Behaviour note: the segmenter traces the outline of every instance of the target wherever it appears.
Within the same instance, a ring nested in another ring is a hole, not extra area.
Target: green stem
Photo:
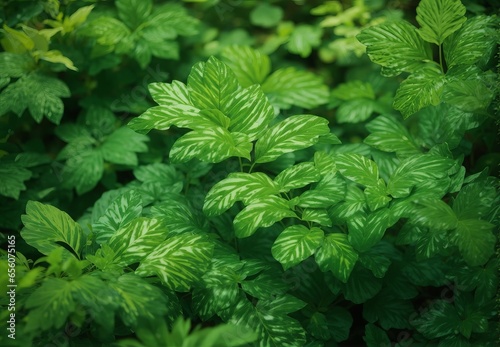
[[[242,157],[238,157],[240,169],[240,172],[243,172],[243,164],[241,158]]]
[[[442,45],[440,45],[442,44],[438,45],[439,49],[439,62],[442,72],[444,73],[443,59],[442,54]]]
[[[252,164],[249,169],[249,172],[247,173],[251,173],[256,163],[255,162],[253,163]]]

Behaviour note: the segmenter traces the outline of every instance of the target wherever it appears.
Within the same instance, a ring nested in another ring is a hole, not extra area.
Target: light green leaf
[[[459,30],[447,38],[444,42],[444,54],[447,66],[451,68],[458,65],[471,65],[476,63],[482,58],[488,54],[496,44],[494,37],[494,25],[495,21],[494,17],[489,17],[482,15],[469,18],[462,26]]]
[[[367,144],[382,151],[389,152],[396,152],[398,156],[402,158],[421,153],[421,151],[408,131],[407,128],[394,118],[390,116],[380,116],[375,119],[366,125],[371,134],[366,137],[364,141]]]
[[[437,156],[426,154],[428,155],[418,155],[410,157],[403,161],[396,171],[392,175],[389,180],[387,188],[387,192],[396,198],[401,198],[409,195],[412,187],[430,179],[438,179],[448,177],[448,170],[455,164],[453,160]]]
[[[142,260],[136,271],[136,274],[143,277],[154,275],[158,276],[166,287],[171,290],[186,292],[195,284],[199,282],[201,277],[208,268],[213,251],[213,243],[209,241],[202,235],[190,234],[186,233],[171,237],[161,243],[150,253]]]
[[[338,233],[334,233],[326,236],[322,245],[316,252],[315,257],[317,263],[322,271],[331,271],[335,277],[345,283],[348,279],[358,259],[358,254],[349,243],[347,240],[347,235]]]
[[[274,180],[280,187],[280,192],[287,192],[290,190],[300,188],[305,186],[311,183],[319,181],[321,177],[318,171],[315,166],[313,162],[304,162],[292,166],[286,169],[277,175]]]
[[[366,99],[375,99],[375,94],[373,88],[371,84],[367,82],[363,82],[359,80],[354,80],[339,85],[334,89],[333,89],[331,94],[333,98],[339,99],[345,101],[359,99],[361,98]]]
[[[66,213],[52,206],[43,204],[35,201],[28,201],[26,208],[26,215],[22,215],[21,219],[24,225],[21,235],[28,244],[34,247],[43,254],[47,255],[56,248],[63,248],[63,254],[65,258],[71,257],[74,255],[79,256],[81,251],[84,236],[82,228]],[[72,252],[57,243],[65,243],[72,251]]]
[[[243,238],[251,236],[259,227],[268,227],[281,220],[287,217],[296,217],[296,214],[290,209],[290,205],[288,201],[276,196],[273,195],[253,200],[250,204],[237,214],[233,221],[235,233],[238,238]]]
[[[225,64],[229,66],[236,76],[241,86],[245,88],[255,84],[262,84],[271,71],[271,63],[268,56],[248,46],[240,46],[232,45],[234,46],[229,46],[223,49],[221,53],[221,58]]]
[[[366,198],[362,190],[358,188],[356,184],[350,184],[346,187],[344,182],[344,197],[344,201],[338,204],[332,206],[332,207],[329,211],[330,217],[334,220],[346,220],[359,213],[366,210],[367,206]]]
[[[249,138],[246,134],[235,132],[231,133],[227,130],[219,126],[213,126],[208,128],[191,131],[180,138],[175,142],[170,151],[171,161],[179,163],[188,161],[194,158],[204,161],[214,163],[220,162],[230,157],[234,156],[244,158],[250,160],[250,153],[252,149],[252,145]]]
[[[370,59],[375,63],[380,65],[386,69],[386,74],[391,75],[397,75],[403,72],[413,73],[420,69],[425,63],[432,60],[432,52],[429,44],[424,41],[417,33],[416,28],[408,22],[402,20],[400,21],[391,21],[383,23],[379,25],[369,27],[363,30],[356,38],[367,47],[367,53]]]
[[[346,192],[346,181],[337,174],[330,174],[323,177],[313,189],[308,190],[299,196],[298,206],[309,208],[327,208],[344,199]]]
[[[328,102],[328,88],[323,83],[321,78],[307,71],[299,71],[292,67],[277,70],[268,77],[262,86],[263,91],[267,96],[272,104],[283,109],[288,109],[293,105],[307,109],[313,108]]]
[[[375,245],[382,239],[387,228],[392,225],[391,211],[388,209],[383,209],[366,215],[362,214],[352,217],[347,220],[348,230],[348,239],[351,245],[358,251],[363,252],[368,250]]]
[[[475,219],[468,219],[466,220],[460,220],[452,238],[453,242],[457,245],[462,255],[469,266],[473,266],[484,265],[494,253],[496,238],[492,232],[494,225],[486,221]]]
[[[149,84],[148,87],[149,92],[156,103],[160,105],[167,106],[184,105],[191,106],[191,102],[190,102],[187,88],[185,84],[179,81],[174,80],[170,83],[157,82]]]
[[[434,43],[438,45],[442,44],[446,38],[458,30],[467,19],[465,16],[466,9],[460,0],[421,0],[416,10],[417,14],[416,19],[421,27],[418,32],[421,37],[428,42]]]
[[[294,225],[283,230],[274,243],[271,250],[274,258],[280,262],[285,270],[298,264],[312,255],[321,244],[324,237],[323,231],[318,228],[313,228],[309,229],[302,225]]]
[[[148,148],[146,142],[150,140],[146,135],[139,134],[130,129],[125,127],[121,127],[108,136],[100,148],[102,152],[104,160],[117,164],[134,166],[138,165],[137,153],[142,152],[147,152]]]
[[[314,164],[319,173],[323,176],[331,175],[335,174],[337,170],[336,168],[335,161],[333,155],[330,154],[323,151],[316,151],[314,154]]]
[[[62,64],[67,68],[74,71],[78,71],[78,70],[74,65],[72,61],[67,57],[63,55],[60,51],[56,50],[51,50],[41,53],[40,52],[39,58],[46,61],[53,63],[58,63]]]
[[[118,265],[125,266],[138,262],[147,256],[159,243],[163,241],[168,233],[168,231],[159,219],[148,219],[140,216],[116,231],[107,242],[109,246],[115,253]]]
[[[30,179],[33,173],[18,163],[14,162],[5,162],[0,159],[0,195],[12,198],[18,200],[21,191],[26,190],[26,186],[24,185],[24,181]]]
[[[255,146],[255,163],[261,163],[273,161],[281,155],[287,153],[300,149],[306,148],[318,142],[319,136],[329,134],[330,130],[326,119],[311,115],[295,115],[287,118],[266,131],[257,142]]]
[[[365,186],[377,186],[379,178],[378,168],[376,163],[362,155],[346,153],[338,155],[335,158],[336,167],[343,176],[355,182]]]
[[[274,117],[274,109],[262,91],[260,85],[254,85],[247,88],[239,90],[232,95],[229,103],[226,108],[226,114],[230,119],[229,130],[232,132],[240,132],[248,135],[251,141],[255,140],[268,126],[270,122]]]
[[[409,76],[406,80],[402,82],[396,93],[393,106],[403,114],[404,118],[407,118],[426,106],[434,105],[435,106],[441,102],[441,95],[445,81],[445,77],[440,69],[434,65],[427,65]]]
[[[98,221],[94,223],[92,227],[93,231],[96,235],[96,241],[101,244],[109,241],[112,236],[120,229],[124,227],[142,214],[142,200],[140,194],[133,190],[130,190],[116,197],[109,205],[102,216],[99,216]]]
[[[229,67],[214,57],[210,57],[206,63],[198,63],[192,69],[188,79],[188,88],[190,99],[193,105],[201,109],[217,109],[226,114],[227,108],[232,100],[233,93],[239,90],[240,87],[234,74]]]
[[[206,196],[203,208],[204,212],[207,216],[213,216],[220,215],[232,206],[237,201],[242,201],[248,205],[253,199],[266,197],[270,195],[279,194],[280,190],[278,184],[272,181],[265,173],[230,173],[227,178],[220,181],[213,186]]]
[[[291,53],[298,54],[303,58],[308,57],[311,53],[312,49],[318,47],[321,43],[322,29],[316,26],[306,25],[297,25],[293,30],[288,41],[287,48]]]
[[[270,5],[266,3],[260,3],[258,6],[254,7],[250,13],[250,21],[253,25],[260,26],[266,28],[270,28],[279,24],[279,23],[283,17],[283,10],[279,7]]]
[[[62,184],[67,187],[75,187],[78,194],[81,195],[93,189],[97,185],[101,178],[104,170],[104,165],[102,152],[96,149],[83,149],[79,152],[76,155],[68,159],[65,164],[62,173]]]

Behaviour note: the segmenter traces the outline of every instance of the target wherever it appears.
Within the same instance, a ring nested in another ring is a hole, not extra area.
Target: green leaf
[[[339,107],[336,114],[336,118],[339,123],[359,123],[364,121],[368,119],[372,114],[375,110],[376,104],[373,100],[362,98],[343,102]]]
[[[186,162],[194,158],[204,161],[214,163],[220,162],[230,157],[234,156],[244,158],[250,160],[250,153],[252,149],[252,145],[248,136],[242,133],[231,133],[227,130],[219,126],[211,126],[213,127],[192,131],[184,135],[175,142],[170,151],[171,161],[177,163]]]
[[[409,76],[406,80],[402,82],[400,87],[397,91],[394,101],[394,108],[402,113],[405,119],[407,118],[423,108],[430,105],[437,106],[441,101],[441,95],[445,82],[445,78],[441,70],[436,65],[427,65]]]
[[[290,190],[300,188],[305,186],[311,183],[319,181],[321,177],[313,162],[304,162],[292,166],[286,169],[277,175],[274,180],[280,187],[280,192],[287,192]]]
[[[72,295],[72,282],[57,278],[47,278],[44,283],[31,294],[26,301],[25,307],[29,310],[26,320],[26,331],[33,331],[48,330],[51,328],[61,328],[67,320],[68,316],[76,310],[76,304]]]
[[[64,248],[63,253],[66,258],[74,255],[79,256],[81,251],[84,234],[82,228],[67,214],[52,206],[43,204],[35,201],[28,201],[26,208],[26,215],[22,215],[21,219],[24,225],[21,235],[26,242],[37,249],[40,252],[47,255],[56,248]],[[58,244],[60,242],[66,244],[72,251],[72,253],[64,247]]]
[[[118,0],[114,3],[118,10],[118,14],[119,18],[131,28],[133,29],[137,28],[140,24],[144,22],[151,12],[153,7],[152,0]]]
[[[311,115],[295,115],[287,118],[266,131],[257,142],[255,146],[255,162],[260,163],[269,162],[274,160],[283,154],[309,147],[318,142],[319,136],[329,134],[330,130],[326,119]]]
[[[470,183],[463,187],[458,194],[453,203],[453,209],[458,219],[463,220],[485,218],[493,206],[497,193],[493,181],[488,179],[489,180],[483,180],[476,182]]]
[[[366,199],[367,204],[371,211],[374,211],[378,209],[386,206],[392,199],[391,197],[387,195],[387,188],[384,179],[379,179],[376,186],[372,186],[365,188],[364,192]]]
[[[336,166],[334,157],[330,154],[323,151],[316,151],[314,154],[314,164],[316,168],[322,176],[332,175],[336,173]]]
[[[255,7],[254,7],[250,13],[250,22],[254,25],[266,28],[270,28],[279,24],[279,23],[283,17],[283,10],[279,7],[270,5],[266,3],[262,3]]]
[[[362,190],[358,188],[356,184],[349,184],[344,190],[344,201],[331,207],[329,211],[330,217],[334,220],[342,220],[346,221],[350,218],[359,213],[366,210],[367,206],[366,198]]]
[[[247,88],[242,89],[234,93],[231,98],[232,99],[226,110],[226,114],[230,119],[229,130],[232,132],[240,132],[248,135],[251,141],[255,140],[268,126],[270,122],[274,117],[274,109],[264,94],[260,86],[254,85]]]
[[[229,67],[219,60],[211,56],[206,63],[198,63],[192,69],[188,79],[188,88],[190,99],[193,105],[201,109],[217,109],[226,114],[228,105],[231,103],[233,93],[237,91],[240,87],[234,74]]]
[[[421,153],[421,151],[404,125],[392,117],[388,116],[380,116],[375,119],[366,125],[371,134],[366,137],[364,141],[367,144],[382,151],[389,152],[396,152],[398,156],[402,158]]]
[[[125,266],[138,262],[147,256],[158,244],[164,240],[168,232],[160,220],[154,219],[148,219],[140,216],[116,231],[107,243],[114,252],[118,261],[118,265]]]
[[[64,165],[62,173],[63,185],[71,188],[75,187],[78,195],[81,195],[93,189],[99,182],[102,177],[104,169],[104,165],[102,153],[100,150],[94,149],[83,149],[74,156],[69,158]]]
[[[349,230],[348,239],[351,245],[358,251],[363,252],[368,250],[379,242],[382,238],[387,228],[393,224],[392,221],[391,211],[388,209],[382,209],[367,215],[361,214],[352,217],[347,220],[348,230]]]
[[[324,176],[314,188],[306,191],[299,196],[298,206],[308,208],[327,208],[344,199],[346,192],[346,181],[337,174],[331,174]]]
[[[241,86],[245,88],[255,84],[262,84],[271,71],[271,63],[268,56],[248,46],[240,46],[232,45],[224,48],[221,53],[221,58],[224,63],[229,66],[236,76]]]
[[[494,96],[494,92],[488,84],[488,76],[477,67],[476,66],[465,68],[459,67],[449,70],[447,74],[447,82],[443,90],[442,100],[466,112],[478,112],[487,108],[490,104]]]
[[[481,15],[472,17],[465,21],[460,29],[450,36],[444,42],[444,54],[447,66],[451,68],[458,65],[472,65],[476,63],[482,58],[490,53],[491,49],[496,45],[494,38],[494,28],[495,18]]]
[[[339,154],[335,158],[336,167],[343,176],[355,182],[365,186],[377,186],[379,178],[378,168],[375,162],[359,154]]]
[[[7,86],[0,94],[0,116],[5,114],[10,110],[20,117],[27,108],[28,108],[33,118],[37,123],[41,122],[44,116],[53,123],[59,124],[63,114],[64,106],[61,98],[70,97],[70,92],[65,83],[55,78],[38,73],[33,73],[23,76],[16,81]]]
[[[430,199],[416,200],[417,207],[414,211],[411,217],[413,223],[437,230],[449,230],[457,228],[458,219],[451,207],[442,200]]]
[[[104,46],[112,46],[116,45],[131,35],[130,31],[125,24],[118,20],[112,17],[102,16],[88,22],[81,28],[80,33],[85,36],[91,37],[96,39],[97,43]]]
[[[332,222],[326,209],[316,209],[306,208],[302,211],[301,220],[316,223],[322,226],[332,226]]]
[[[235,310],[233,315],[230,320],[229,323],[239,326],[245,327],[257,332],[259,336],[259,345],[273,347],[290,347],[300,345],[304,345],[306,341],[305,337],[305,333],[299,322],[283,314],[273,312],[259,307],[254,307],[248,300],[241,300]]]
[[[16,162],[9,162],[0,160],[0,195],[12,198],[18,200],[21,191],[26,190],[26,185],[25,187],[24,182],[32,177],[32,172]]]
[[[98,221],[93,224],[93,231],[96,235],[96,241],[101,244],[109,241],[112,236],[120,229],[124,227],[142,214],[142,200],[140,194],[133,190],[130,190],[116,197],[107,207],[103,215],[98,217]]]
[[[149,139],[146,135],[139,134],[126,127],[121,127],[108,136],[100,148],[103,154],[104,160],[117,164],[133,166],[137,166],[138,164],[137,153],[142,152],[147,152],[148,148],[145,142],[149,141]]]
[[[287,45],[288,51],[292,53],[299,54],[303,58],[308,57],[311,53],[312,49],[318,47],[321,43],[321,37],[323,33],[321,28],[315,26],[307,25],[299,25],[294,28],[291,34]]]
[[[262,198],[268,196],[277,194],[280,192],[278,184],[272,181],[265,173],[232,173],[226,178],[215,184],[208,193],[205,198],[205,202],[203,207],[204,213],[208,216],[213,216],[220,215],[232,206],[237,201],[243,201],[247,206],[253,199]]]
[[[364,29],[356,38],[367,47],[367,53],[370,59],[375,63],[380,65],[386,69],[386,73],[393,76],[405,72],[413,73],[420,69],[426,62],[432,60],[432,52],[429,44],[424,41],[417,33],[416,28],[411,24],[402,20],[400,21],[390,21]]]
[[[452,240],[458,247],[465,261],[471,266],[484,265],[494,253],[496,238],[492,232],[494,225],[488,222],[481,220],[467,219],[465,220],[460,220]]]
[[[447,172],[455,163],[450,159],[428,154],[410,157],[403,161],[396,171],[392,175],[389,180],[387,188],[387,192],[396,198],[404,197],[409,195],[411,190],[414,186],[426,181],[426,180],[443,178],[448,176]]]
[[[195,284],[199,282],[201,277],[207,269],[213,252],[213,243],[208,241],[203,235],[190,234],[186,233],[171,237],[161,243],[150,253],[142,260],[136,271],[136,274],[143,277],[154,275],[158,276],[166,287],[172,290],[186,292]]]
[[[338,233],[334,233],[326,236],[322,245],[316,252],[315,257],[316,261],[323,272],[327,271],[331,271],[335,277],[345,283],[348,279],[358,259],[358,254],[349,243],[347,240],[347,235]]]
[[[262,89],[273,105],[283,109],[288,109],[293,105],[307,109],[313,108],[328,102],[328,88],[323,83],[321,78],[307,71],[299,71],[292,67],[277,70],[271,74],[262,85]]]
[[[367,324],[365,327],[365,335],[362,337],[365,342],[367,347],[375,347],[390,346],[391,342],[384,330],[380,328],[373,324]]]
[[[399,256],[394,246],[390,243],[385,241],[381,241],[372,247],[367,251],[359,254],[359,260],[361,264],[372,272],[375,277],[379,278],[383,278],[386,274],[392,262],[390,259]]]
[[[453,334],[458,330],[461,320],[455,308],[449,303],[444,300],[436,300],[430,309],[423,311],[422,315],[418,318],[413,320],[412,324],[416,326],[416,329],[426,337],[429,338],[437,338]]]
[[[4,68],[0,72],[0,77],[4,78],[9,77],[13,77],[18,78],[31,71],[36,67],[35,62],[32,56],[28,53],[24,54],[20,54],[8,52],[0,52],[0,64]]]
[[[250,204],[237,214],[233,221],[234,225],[235,235],[239,238],[243,238],[251,236],[259,227],[268,227],[281,220],[287,217],[296,217],[296,214],[290,209],[290,205],[288,201],[279,197],[272,195],[260,198],[254,200]]]
[[[200,110],[189,105],[177,104],[179,105],[164,105],[150,108],[138,117],[134,118],[127,124],[131,129],[143,133],[148,133],[151,129],[164,130],[168,130],[173,125],[174,125],[180,128],[201,129],[208,127],[213,127],[215,124],[210,120],[200,115]]]
[[[186,85],[179,81],[175,80],[170,83],[157,82],[149,84],[148,87],[149,92],[156,103],[160,105],[167,106],[184,105],[191,106],[188,91]]]
[[[153,321],[166,314],[167,310],[167,304],[166,297],[159,288],[152,285],[141,278],[131,273],[128,273],[121,276],[109,285],[117,292],[120,297],[115,299],[119,302],[119,308],[118,313],[123,322],[127,326],[135,330],[140,323],[145,320]]]
[[[276,240],[272,247],[272,254],[274,258],[280,262],[285,270],[298,264],[312,255],[321,244],[324,237],[323,231],[318,228],[313,228],[309,229],[301,225],[294,225],[283,230]]]
[[[383,290],[374,297],[374,298],[367,301],[363,306],[363,317],[369,322],[374,324],[377,320],[384,330],[395,329],[406,329],[411,328],[408,319],[414,311],[413,306],[410,301],[401,299],[396,296],[389,290]]]
[[[353,270],[347,282],[341,286],[345,299],[351,301],[356,304],[364,303],[379,293],[382,287],[382,280],[373,276],[371,271],[358,264]]]
[[[441,45],[445,39],[458,30],[467,19],[465,16],[466,9],[460,0],[421,0],[416,10],[417,14],[416,19],[421,27],[418,31],[419,34],[425,41]]]
[[[375,94],[372,85],[369,83],[358,80],[354,80],[339,85],[333,89],[331,94],[333,98],[339,99],[345,101],[353,100],[362,98],[365,99],[375,99]]]

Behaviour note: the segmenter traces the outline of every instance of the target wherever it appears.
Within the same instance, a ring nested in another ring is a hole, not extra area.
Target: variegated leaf
[[[386,208],[367,215],[363,214],[359,214],[348,219],[347,222],[349,234],[348,235],[348,239],[351,245],[359,252],[365,252],[378,243],[382,238],[386,230],[391,224],[390,210]]]
[[[314,188],[306,191],[301,195],[299,197],[299,201],[297,205],[301,207],[316,208],[327,208],[338,202],[343,200],[346,194],[346,183],[344,179],[337,174],[329,174],[322,178]]]
[[[237,77],[240,84],[244,87],[248,87],[257,84],[262,84],[270,72],[271,68],[271,63],[268,56],[248,46],[235,46],[237,45],[224,48],[221,54],[222,59],[231,69]]]
[[[335,157],[336,166],[337,168],[343,176],[355,182],[365,186],[376,186],[378,181],[379,175],[377,164],[373,161],[359,154],[353,153],[344,153],[346,154],[341,154]]]
[[[126,192],[115,199],[108,207],[103,215],[92,225],[93,231],[96,235],[96,241],[101,244],[108,241],[115,232],[129,223],[134,219],[140,216],[142,212],[142,202],[141,195],[131,189],[130,191]]]
[[[330,218],[326,209],[305,208],[302,212],[301,219],[304,221],[313,222],[323,226],[330,226],[332,225],[332,221]]]
[[[226,114],[228,105],[232,102],[233,93],[240,89],[236,77],[229,67],[214,57],[210,57],[206,63],[199,63],[194,65],[188,78],[188,89],[190,99],[193,105],[201,109],[217,109]]]
[[[167,130],[173,125],[174,125],[180,128],[199,129],[203,129],[207,127],[214,126],[214,123],[204,117],[200,116],[200,110],[190,105],[171,105],[167,106],[158,106],[150,108],[138,117],[131,120],[128,124],[129,127],[137,132],[146,133],[152,129],[163,130]]]
[[[322,271],[331,271],[335,277],[345,283],[346,283],[358,259],[358,254],[347,240],[347,235],[339,233],[334,233],[326,236],[321,247],[316,252],[315,259]]]
[[[235,156],[245,158],[250,160],[250,153],[252,149],[252,145],[247,135],[240,133],[231,133],[226,129],[219,126],[213,126],[208,128],[191,131],[177,140],[172,147],[170,153],[171,161],[177,163],[182,162],[186,162],[194,158],[204,161],[214,163],[220,162],[230,157]]]
[[[163,224],[159,220],[140,217],[133,220],[132,222],[115,232],[107,243],[116,255],[117,263],[122,266],[126,266],[139,261],[147,255],[161,242],[166,238],[168,232]]]
[[[319,181],[321,177],[318,171],[315,166],[313,162],[306,162],[297,164],[286,169],[276,176],[274,180],[279,186],[281,192],[287,192],[290,190],[300,188],[305,186],[311,183]]]
[[[213,216],[220,215],[232,206],[237,201],[243,201],[246,205],[253,199],[260,198],[279,193],[279,186],[269,178],[266,174],[257,172],[255,173],[232,173],[226,178],[215,184],[208,193],[205,198],[203,210],[207,216]]]
[[[276,240],[272,247],[272,254],[274,258],[280,262],[285,270],[298,264],[312,255],[321,244],[325,235],[322,230],[316,227],[309,229],[302,225],[294,225],[283,230]]]
[[[181,105],[191,105],[189,98],[188,92],[187,88],[185,84],[179,81],[174,80],[170,83],[157,82],[149,84],[148,87],[150,93],[155,102],[156,102],[160,105],[168,106]]]
[[[260,227],[268,227],[281,220],[287,217],[296,217],[296,214],[291,210],[289,201],[273,195],[253,200],[252,203],[239,212],[234,219],[234,227],[236,236],[240,238],[249,237]]]
[[[283,154],[308,147],[318,142],[319,137],[329,133],[328,121],[326,119],[311,115],[295,115],[287,118],[265,132],[255,145],[255,162],[260,163],[269,162],[274,160]]]
[[[141,262],[135,273],[140,276],[145,277],[155,275],[159,277],[168,289],[177,291],[188,292],[192,285],[200,281],[201,277],[208,267],[213,251],[213,243],[209,242],[205,236],[185,233],[171,237],[161,243],[150,253]]]

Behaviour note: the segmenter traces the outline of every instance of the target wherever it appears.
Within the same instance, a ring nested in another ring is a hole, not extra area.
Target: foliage
[[[1,8],[0,97],[0,226],[6,230],[0,266],[3,288],[15,282],[15,305],[4,295],[4,322],[15,316],[15,340],[6,333],[0,336],[1,346],[300,346],[494,346],[497,339],[495,298],[498,290],[499,163],[498,136],[498,20],[493,7],[454,0],[421,0],[413,13],[407,2],[365,1],[166,1],[52,1],[8,2]]]

